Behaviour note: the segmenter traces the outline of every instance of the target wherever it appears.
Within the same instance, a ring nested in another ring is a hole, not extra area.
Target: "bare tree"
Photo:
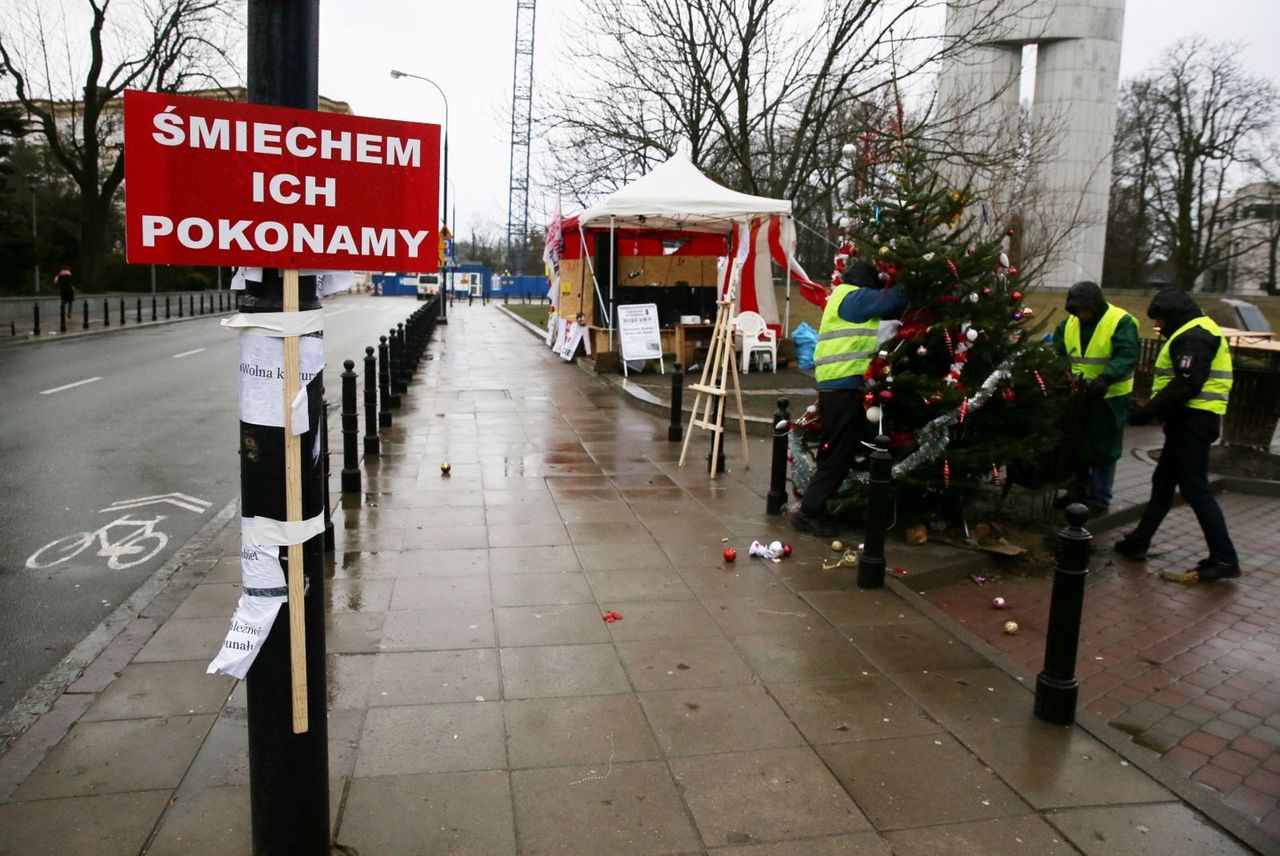
[[[1273,126],[1279,101],[1274,82],[1248,73],[1238,63],[1239,46],[1193,37],[1176,42],[1150,72],[1126,86],[1122,100],[1113,188],[1130,201],[1135,231],[1129,275],[1136,275],[1154,253],[1167,258],[1174,270],[1175,284],[1189,291],[1206,271],[1225,265],[1248,247],[1232,238],[1233,223],[1228,210],[1233,184],[1258,163],[1259,148]]]
[[[237,4],[232,0],[142,0],[112,9],[112,0],[87,0],[72,10],[39,2],[11,8],[0,24],[0,68],[11,77],[14,96],[43,137],[55,160],[77,185],[81,200],[80,280],[90,289],[97,285],[104,256],[108,248],[112,206],[123,177],[120,97],[126,88],[169,91],[220,85],[236,68],[229,51],[238,38]],[[84,34],[73,33],[71,19],[85,19]]]
[[[840,149],[868,128],[857,121],[867,103],[892,106],[895,84],[915,79],[964,46],[990,38],[1019,4],[960,0],[826,0],[819,7],[793,0],[587,0],[575,40],[583,59],[559,90],[550,94],[540,122],[555,144],[548,171],[552,180],[579,204],[592,194],[619,187],[686,145],[692,161],[714,179],[747,193],[793,199],[796,218],[825,225],[840,206],[834,198],[850,174]],[[945,7],[954,15],[958,7],[972,12],[972,24],[961,37],[913,28],[921,13]]]

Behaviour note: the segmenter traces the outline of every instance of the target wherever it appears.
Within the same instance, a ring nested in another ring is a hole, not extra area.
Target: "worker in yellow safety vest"
[[[1138,323],[1129,312],[1106,301],[1100,287],[1093,281],[1076,282],[1068,291],[1064,307],[1069,315],[1058,327],[1054,335],[1055,348],[1069,358],[1072,373],[1076,376],[1078,393],[1085,398],[1076,477],[1064,498],[1064,503],[1083,501],[1095,515],[1108,513],[1111,502],[1116,466],[1123,450],[1123,434],[1132,396],[1133,374],[1139,353]]]
[[[1232,363],[1229,345],[1217,326],[1183,290],[1168,287],[1155,295],[1146,314],[1159,324],[1164,343],[1155,361],[1151,401],[1130,416],[1130,424],[1143,425],[1155,419],[1164,419],[1164,444],[1152,477],[1152,493],[1137,527],[1114,545],[1115,551],[1137,561],[1145,560],[1150,543],[1171,506],[1175,489],[1180,490],[1197,517],[1210,553],[1193,571],[1198,581],[1218,581],[1240,576],[1239,562],[1220,507],[1208,484],[1209,448],[1219,436],[1232,385]]]
[[[885,287],[874,264],[858,260],[845,273],[844,282],[833,289],[823,312],[814,357],[819,412],[824,430],[824,441],[817,457],[815,473],[804,491],[800,508],[791,521],[797,530],[825,537],[834,536],[836,529],[824,514],[827,501],[839,488],[859,458],[867,453],[862,441],[873,439],[879,428],[868,421],[863,403],[866,373],[877,353],[880,321],[899,317],[908,303],[902,286]]]

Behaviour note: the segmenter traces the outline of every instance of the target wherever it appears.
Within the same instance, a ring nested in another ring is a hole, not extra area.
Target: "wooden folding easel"
[[[740,425],[744,466],[749,469],[749,454],[747,445],[745,417],[743,411],[732,330],[733,301],[731,297],[717,301],[718,308],[707,357],[704,363],[700,382],[689,386],[697,393],[690,422],[690,428],[685,434],[679,465],[684,466],[694,426],[713,431],[710,471],[710,479],[715,480],[723,439],[723,421],[728,378],[732,377],[732,386]]]

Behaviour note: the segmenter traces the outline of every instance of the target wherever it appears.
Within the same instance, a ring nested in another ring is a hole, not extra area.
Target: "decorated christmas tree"
[[[958,514],[963,501],[1012,480],[1032,486],[1062,477],[1069,466],[1061,445],[1063,420],[1068,417],[1070,379],[1066,363],[1043,340],[1044,323],[1023,300],[1031,286],[1009,254],[1015,232],[1009,225],[995,222],[988,203],[955,179],[957,168],[946,166],[901,130],[901,112],[892,132],[864,137],[845,151],[857,160],[854,203],[840,223],[842,233],[831,282],[838,286],[846,269],[859,259],[874,263],[884,286],[901,286],[910,303],[895,331],[882,326],[880,350],[865,374],[865,414],[889,440],[900,508],[908,517],[921,513]],[[792,444],[795,484],[800,492],[810,476],[821,435],[818,414],[812,410],[799,420]],[[858,503],[866,473],[855,473],[835,498],[836,505]]]

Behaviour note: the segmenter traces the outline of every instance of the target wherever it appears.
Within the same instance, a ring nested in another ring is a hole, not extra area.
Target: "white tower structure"
[[[1043,285],[1062,289],[1079,280],[1101,281],[1111,169],[1111,152],[1115,128],[1124,0],[979,0],[950,1],[946,25],[949,38],[965,38],[974,31],[975,22],[1005,17],[984,28],[984,37],[970,49],[953,57],[943,66],[938,93],[944,110],[960,117],[971,141],[981,141],[983,134],[1002,134],[1007,140],[1017,128],[1023,47],[1037,45],[1031,128],[1052,135],[1035,178],[1035,215],[1024,222],[1030,240],[1060,234],[1068,225],[1076,224],[1045,271]]]

